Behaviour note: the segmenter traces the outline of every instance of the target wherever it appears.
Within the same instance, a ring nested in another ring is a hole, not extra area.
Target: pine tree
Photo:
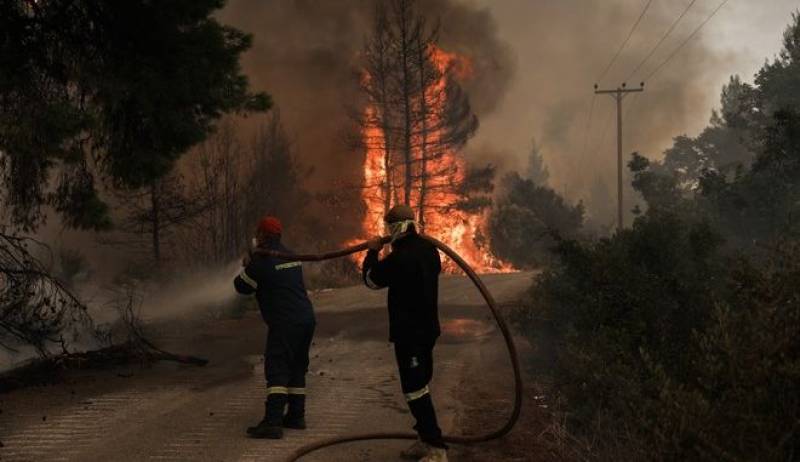
[[[365,188],[379,188],[384,209],[398,202],[416,207],[420,223],[424,223],[427,210],[448,207],[454,205],[442,200],[442,192],[456,193],[467,172],[459,172],[456,163],[441,160],[448,154],[457,152],[477,130],[478,122],[470,107],[468,95],[461,89],[455,74],[454,65],[442,56],[438,44],[438,26],[430,27],[424,17],[417,12],[415,0],[388,0],[380,3],[376,9],[375,26],[365,48],[365,74],[361,81],[367,108],[358,120],[365,150],[380,151],[383,158],[384,177],[378,185],[365,184]]]
[[[550,175],[548,169],[545,165],[541,147],[537,142],[535,138],[531,142],[531,147],[529,152],[527,168],[526,167],[525,177],[540,186],[546,186]]]
[[[224,3],[219,0],[203,0],[98,2],[89,0],[0,1],[0,122],[0,174],[3,178],[4,205],[14,210],[10,215],[14,224],[25,229],[34,229],[44,221],[43,206],[55,203],[69,225],[90,229],[107,220],[93,177],[110,178],[119,188],[134,189],[152,185],[173,170],[175,160],[209,135],[222,113],[267,109],[271,102],[265,94],[252,94],[238,62],[241,55],[252,45],[250,36],[234,28],[220,24],[212,15]],[[47,188],[54,170],[60,172],[62,186],[78,179],[83,189],[67,196],[50,195]]]

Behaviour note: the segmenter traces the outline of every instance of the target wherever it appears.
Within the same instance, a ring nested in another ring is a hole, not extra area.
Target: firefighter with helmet
[[[262,317],[268,327],[264,364],[266,383],[265,415],[259,424],[247,429],[247,433],[254,438],[280,439],[283,435],[283,428],[305,429],[305,377],[309,363],[309,352],[315,328],[315,314],[304,285],[302,266],[300,261],[287,261],[260,253],[253,253],[243,260],[243,269],[234,281],[235,291],[246,295],[255,294]],[[281,242],[282,224],[276,217],[266,217],[258,223],[254,245],[258,248],[291,253]]]
[[[388,303],[390,339],[394,344],[395,353],[402,389],[410,410],[416,421],[415,429],[419,438],[414,444],[400,454],[405,458],[418,460],[422,462],[447,462],[447,449],[437,419],[429,387],[433,372],[433,350],[440,333],[438,314],[438,280],[441,269],[440,257],[436,247],[418,234],[419,229],[413,209],[404,205],[398,205],[391,209],[384,218],[390,234],[392,251],[383,259],[379,259],[379,253],[384,244],[379,236],[368,242],[369,250],[362,266],[362,274],[365,284],[372,289],[388,288]]]

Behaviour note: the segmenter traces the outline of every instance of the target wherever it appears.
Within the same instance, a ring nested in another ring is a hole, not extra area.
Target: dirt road
[[[203,368],[165,363],[71,374],[65,384],[21,390],[0,396],[0,461],[257,461],[281,461],[290,450],[317,439],[356,432],[409,430],[412,420],[405,407],[396,377],[391,346],[386,340],[385,293],[357,287],[316,293],[314,297],[318,315],[318,329],[312,352],[308,391],[308,431],[289,431],[281,441],[254,440],[244,437],[244,429],[260,420],[263,412],[264,382],[261,363],[265,329],[257,313],[249,312],[240,320],[186,320],[157,325],[153,336],[168,350],[207,356],[212,362]],[[474,372],[477,365],[488,374],[506,374],[509,397],[512,389],[509,364],[496,360],[501,343],[478,294],[465,277],[444,277],[440,296],[444,332],[436,351],[437,373],[432,388],[445,432],[459,433],[455,423],[463,406],[458,387],[468,383],[467,368]],[[395,461],[402,442],[368,442],[333,448],[302,459],[312,461]],[[487,285],[500,302],[510,302],[529,285],[531,273],[486,276]]]

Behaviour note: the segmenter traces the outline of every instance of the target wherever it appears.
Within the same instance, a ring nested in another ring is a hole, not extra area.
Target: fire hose
[[[466,274],[480,292],[493,315],[495,321],[503,336],[512,365],[514,377],[514,403],[512,411],[506,422],[499,428],[489,433],[478,435],[461,436],[453,435],[445,435],[444,440],[448,443],[465,445],[485,442],[499,438],[509,433],[516,423],[520,415],[522,402],[522,379],[516,347],[507,324],[501,315],[494,299],[484,283],[466,261],[447,245],[436,239],[426,235],[420,235],[431,242],[457,264]],[[286,462],[293,462],[310,453],[320,449],[349,442],[392,439],[399,440],[417,440],[417,434],[408,432],[377,432],[333,437],[308,444],[297,449],[286,458]],[[368,246],[367,241],[363,243],[332,252],[317,254],[291,254],[265,249],[255,249],[254,253],[269,255],[277,258],[300,261],[320,261],[343,257],[366,250]],[[384,236],[383,243],[389,243],[391,239]]]

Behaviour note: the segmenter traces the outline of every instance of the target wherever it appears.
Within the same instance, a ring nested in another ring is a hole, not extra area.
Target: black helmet
[[[415,220],[415,214],[412,208],[406,205],[396,205],[386,214],[384,218],[385,222],[389,224],[404,221],[411,220]]]

